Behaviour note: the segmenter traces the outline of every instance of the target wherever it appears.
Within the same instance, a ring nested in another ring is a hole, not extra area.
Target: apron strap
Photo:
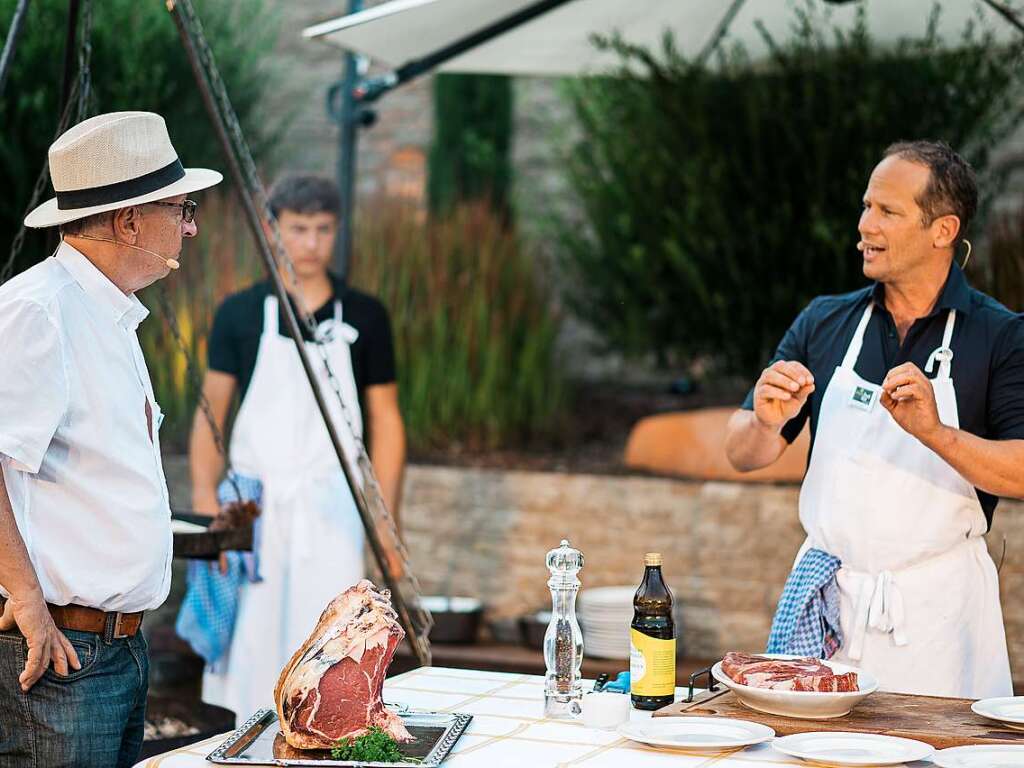
[[[864,335],[873,310],[873,300],[869,302],[856,329],[853,337],[842,362],[841,367],[852,371],[861,351]]]
[[[955,324],[956,310],[950,309],[948,315],[941,346],[932,352],[928,359],[925,369],[926,373],[932,373],[936,362],[939,361],[939,371],[936,379],[946,379],[950,378],[951,362],[954,356],[950,345]]]
[[[263,334],[278,334],[278,304],[276,296],[270,295],[266,297],[264,304],[264,313]]]

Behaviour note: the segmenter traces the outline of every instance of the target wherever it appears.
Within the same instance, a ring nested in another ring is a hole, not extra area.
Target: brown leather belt
[[[101,634],[107,641],[132,637],[139,631],[143,620],[144,612],[127,613],[115,612],[106,612],[93,608],[73,604],[61,606],[46,604],[57,628]],[[6,600],[0,596],[0,612],[2,612]]]

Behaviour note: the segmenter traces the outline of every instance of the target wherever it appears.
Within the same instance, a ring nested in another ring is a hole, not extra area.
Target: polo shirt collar
[[[127,295],[115,285],[88,259],[79,251],[63,240],[55,253],[55,257],[90,298],[99,306],[108,311],[114,321],[123,328],[134,331],[150,312],[134,294]]]
[[[954,261],[951,266],[948,276],[932,313],[932,315],[942,310],[953,309],[967,315],[971,309],[970,287],[960,266]],[[876,305],[884,308],[884,284],[875,281],[872,287],[871,295]]]

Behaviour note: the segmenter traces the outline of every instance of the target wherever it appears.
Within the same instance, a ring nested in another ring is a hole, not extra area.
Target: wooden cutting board
[[[970,708],[973,701],[968,699],[942,698],[889,693],[876,693],[869,696],[845,717],[826,720],[797,719],[757,712],[743,705],[730,690],[705,696],[692,703],[678,702],[656,711],[653,717],[690,716],[727,717],[764,724],[774,729],[779,736],[808,732],[840,731],[882,734],[919,740],[930,744],[937,749],[966,745],[985,744],[1024,744],[1024,731],[1013,730],[975,714]]]

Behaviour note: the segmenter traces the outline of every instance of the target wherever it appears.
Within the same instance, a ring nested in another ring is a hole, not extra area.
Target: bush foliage
[[[598,43],[620,53],[623,65],[616,77],[590,78],[568,86],[582,130],[571,156],[571,182],[582,204],[586,227],[567,221],[560,228],[572,309],[597,329],[609,348],[634,356],[654,356],[660,364],[680,364],[700,358],[718,365],[720,371],[749,375],[761,368],[795,315],[815,295],[847,291],[864,284],[856,243],[860,201],[870,172],[888,143],[907,138],[941,138],[962,151],[980,172],[986,199],[999,189],[1001,179],[987,173],[992,146],[1018,124],[1022,109],[1020,85],[1024,62],[1021,43],[999,48],[977,25],[966,28],[955,50],[943,47],[936,35],[938,7],[917,38],[886,49],[871,41],[862,11],[857,27],[845,33],[831,28],[827,16],[797,9],[792,37],[784,42],[769,39],[770,59],[753,66],[741,47],[721,51],[713,67],[702,67],[682,57],[669,37],[657,54],[608,38]]]
[[[126,110],[150,110],[161,114],[167,122],[170,136],[185,165],[225,169],[225,162],[206,113],[173,21],[163,3],[132,0],[92,0],[91,97],[88,114]],[[5,182],[5,193],[0,201],[0,263],[6,261],[9,246],[20,225],[58,122],[68,4],[65,0],[36,0],[29,5],[22,34],[0,102],[0,176]],[[261,99],[278,77],[270,55],[277,33],[277,18],[265,0],[240,0],[230,3],[196,0],[196,8],[236,111],[256,156],[271,147],[283,122],[260,111]],[[27,240],[18,266],[23,269],[48,254],[46,238],[37,235]],[[0,0],[0,38],[5,40],[17,0]],[[43,201],[52,194],[52,187],[46,186]]]

